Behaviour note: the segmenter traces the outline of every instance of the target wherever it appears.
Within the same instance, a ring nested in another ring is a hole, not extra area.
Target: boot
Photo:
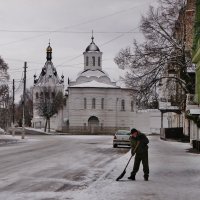
[[[136,181],[135,180],[135,175],[131,175],[127,178],[130,180]]]
[[[144,180],[147,181],[148,181],[149,175],[144,175]]]

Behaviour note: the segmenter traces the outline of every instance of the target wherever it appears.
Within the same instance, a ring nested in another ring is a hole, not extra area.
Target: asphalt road
[[[112,148],[112,136],[26,136],[27,140],[15,144],[0,146],[0,193],[9,193],[54,192],[60,192],[80,190],[85,189],[106,171],[106,166],[113,160],[118,158],[127,152],[130,148]]]

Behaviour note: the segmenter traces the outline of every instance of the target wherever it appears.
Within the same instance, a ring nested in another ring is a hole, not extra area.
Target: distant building
[[[68,86],[65,90],[65,94],[66,103],[62,110],[61,110],[51,118],[51,128],[57,131],[69,133],[80,134],[88,133],[91,134],[110,134],[119,129],[125,129],[129,130],[134,127],[144,132],[149,133],[154,132],[159,133],[160,125],[160,111],[154,110],[138,111],[136,104],[136,91],[132,89],[122,87],[117,84],[117,82],[113,82],[102,68],[102,53],[99,48],[94,42],[94,39],[92,35],[92,41],[83,53],[84,61],[83,69],[77,76],[75,80],[68,79]],[[48,87],[64,92],[64,86],[63,75],[60,79],[54,66],[51,60],[52,58],[52,49],[49,44],[47,48],[47,60],[38,78],[34,75],[33,98],[33,113],[32,126],[36,128],[43,128],[45,125],[45,120],[39,115],[35,105],[36,105],[39,98],[43,93],[43,88]],[[164,124],[166,124],[166,119],[164,119]],[[50,98],[53,97],[49,94]]]
[[[199,152],[200,150],[200,107],[199,109],[200,101],[200,1],[198,0],[196,2],[196,11],[194,29],[193,48],[193,58],[192,60],[196,67],[196,75],[195,90],[195,94],[192,102],[188,102],[193,105],[188,105],[189,120],[190,126],[189,125],[190,131],[190,140],[193,145],[193,148],[198,150]]]
[[[51,118],[51,128],[60,131],[75,133],[112,133],[118,129],[130,129],[134,123],[135,110],[136,112],[135,98],[133,90],[117,86],[116,82],[112,82],[107,73],[104,72],[102,68],[102,53],[98,47],[94,42],[94,38],[92,36],[92,41],[83,54],[84,56],[84,69],[78,75],[75,81],[68,81],[68,85],[66,97],[66,104],[62,110]],[[64,92],[63,77],[59,78],[55,67],[52,62],[52,49],[50,45],[47,48],[47,60],[42,70],[38,79],[34,75],[33,98],[33,114],[32,125],[36,128],[43,128],[45,124],[45,120],[38,113],[38,111],[35,106],[40,96],[43,95],[43,88],[46,87],[55,88],[60,91]]]
[[[134,94],[133,90],[126,88],[122,88],[110,79],[108,75],[102,68],[102,53],[99,48],[94,42],[94,38],[92,36],[92,41],[83,54],[84,58],[84,68],[78,75],[75,81],[69,81],[66,111],[63,113],[67,114],[64,116],[66,125],[67,131],[72,132],[106,133],[112,133],[118,129],[130,129],[134,124],[134,119],[136,111],[136,103]]]
[[[55,67],[54,66],[52,62],[52,49],[50,45],[50,43],[46,50],[46,58],[47,60],[39,76],[39,78],[38,79],[36,75],[34,75],[33,98],[33,113],[32,126],[36,128],[41,128],[45,126],[45,119],[39,115],[39,113],[37,109],[37,104],[44,95],[48,96],[49,99],[55,98],[54,97],[55,92],[59,91],[63,92],[64,88],[63,79],[63,75],[61,79],[59,78]],[[63,115],[61,110],[58,114],[54,115],[51,119],[51,128],[60,130],[62,126],[62,121]]]

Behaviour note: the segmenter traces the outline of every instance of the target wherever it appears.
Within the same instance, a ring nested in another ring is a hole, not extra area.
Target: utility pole
[[[23,97],[23,112],[22,127],[22,139],[24,139],[25,135],[25,109],[26,95],[26,76],[27,62],[24,62],[24,82]]]
[[[13,103],[12,108],[13,106],[12,111],[13,109],[12,113],[13,111],[12,120],[12,136],[16,135],[15,134],[15,129],[14,125],[15,121],[15,81],[13,78]]]

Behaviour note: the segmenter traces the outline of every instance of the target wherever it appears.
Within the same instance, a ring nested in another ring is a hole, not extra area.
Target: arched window
[[[101,64],[101,61],[99,56],[98,58],[98,66],[102,65]]]
[[[93,66],[95,66],[95,57],[93,56],[92,58]]]
[[[38,92],[36,92],[36,99],[38,99]]]
[[[49,99],[49,92],[45,92],[45,98]]]
[[[104,109],[104,98],[102,98],[101,101],[101,109]]]
[[[134,104],[132,100],[131,102],[131,110],[133,113],[134,109]]]
[[[121,111],[125,111],[125,100],[122,100],[121,103]]]
[[[96,102],[96,99],[94,97],[92,100],[92,109],[95,109],[96,105],[95,106]]]
[[[84,109],[87,109],[87,100],[88,99],[84,98]]]
[[[43,92],[41,92],[40,95],[41,98],[43,98]]]
[[[103,130],[103,123],[101,123],[101,130]]]
[[[85,122],[84,124],[84,130],[88,129],[87,128],[87,124]]]
[[[89,64],[89,58],[90,57],[86,56],[86,66],[90,65]]]

